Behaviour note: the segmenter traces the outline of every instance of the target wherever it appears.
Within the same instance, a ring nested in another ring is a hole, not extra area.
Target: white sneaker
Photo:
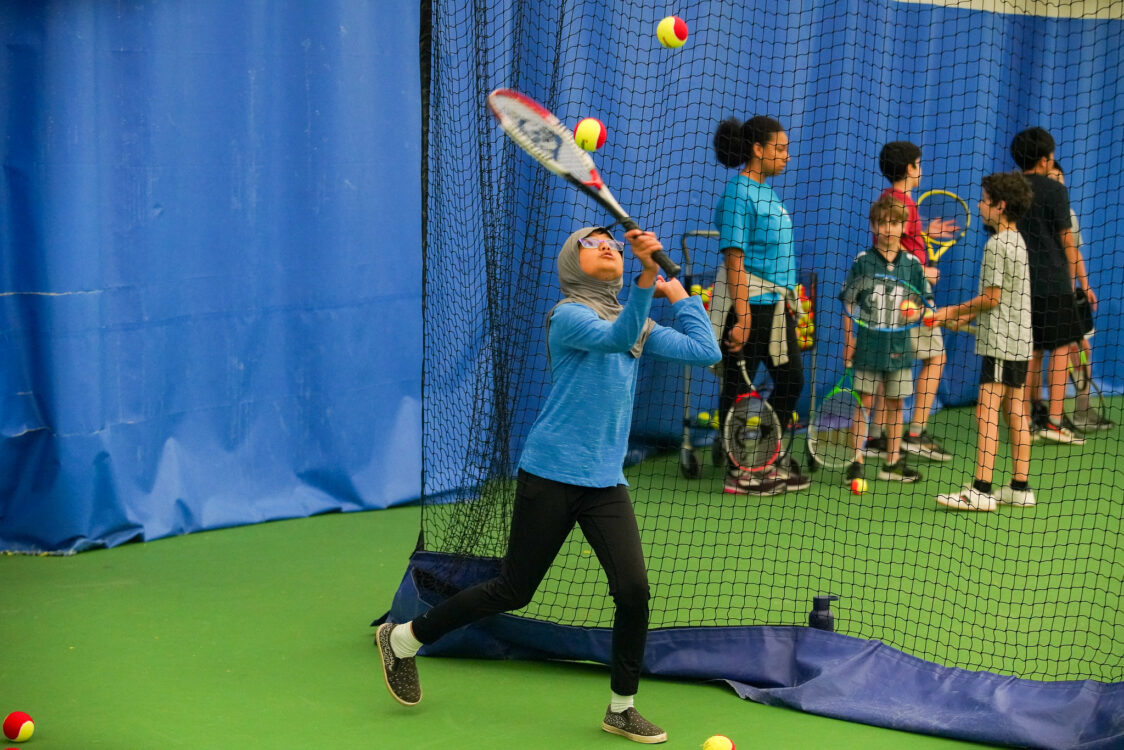
[[[1016,490],[1007,485],[997,488],[994,494],[995,500],[1000,504],[1026,507],[1030,507],[1036,504],[1035,496],[1032,490]]]
[[[1085,441],[1084,437],[1079,436],[1066,426],[1059,425],[1048,419],[1039,429],[1035,431],[1034,435],[1044,441],[1062,444],[1083,445]]]
[[[969,486],[957,494],[941,494],[935,499],[938,503],[954,510],[977,511],[994,511],[996,507],[996,497],[980,491],[973,486]]]

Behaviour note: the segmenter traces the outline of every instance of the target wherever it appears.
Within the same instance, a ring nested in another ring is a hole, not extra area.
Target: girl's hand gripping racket
[[[489,108],[503,129],[512,140],[550,172],[562,177],[594,199],[628,230],[639,229],[638,225],[619,204],[603,181],[590,155],[578,146],[569,130],[547,109],[529,97],[513,90],[500,88],[492,92],[487,99]],[[663,251],[657,251],[651,257],[669,277],[678,276],[681,267],[672,261]]]

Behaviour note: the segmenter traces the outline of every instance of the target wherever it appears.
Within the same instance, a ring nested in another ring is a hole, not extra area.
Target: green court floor
[[[636,746],[598,729],[608,696],[608,669],[592,664],[504,662],[433,658],[419,660],[426,699],[412,710],[397,706],[384,691],[371,638],[370,620],[387,609],[417,537],[419,510],[412,508],[326,516],[203,533],[66,557],[0,556],[0,711],[27,710],[38,726],[27,750],[218,748],[346,748],[427,750],[624,748]],[[727,734],[742,748],[950,748],[976,745],[867,727],[743,701],[724,685],[650,679],[643,681],[637,705],[670,733],[668,748],[698,748],[710,734]]]

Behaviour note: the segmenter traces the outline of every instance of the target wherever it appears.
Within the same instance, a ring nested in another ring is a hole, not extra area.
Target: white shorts
[[[911,342],[915,359],[928,360],[944,353],[943,337],[939,326],[929,326],[922,324],[911,329]]]
[[[888,371],[874,371],[855,369],[853,375],[854,390],[859,393],[873,395],[877,393],[879,384],[883,386],[882,392],[884,397],[890,399],[903,399],[913,394],[912,373],[910,368]]]

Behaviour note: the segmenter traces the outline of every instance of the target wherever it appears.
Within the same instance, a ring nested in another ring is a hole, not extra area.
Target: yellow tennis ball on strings
[[[586,151],[594,152],[605,144],[607,137],[607,129],[599,119],[591,117],[585,117],[578,122],[574,130],[574,137],[577,144]]]
[[[747,428],[759,428],[761,421],[760,417],[752,416],[747,419],[746,424]]]
[[[904,300],[899,307],[902,317],[907,321],[914,321],[920,314],[920,305],[916,302],[912,300]]]
[[[731,739],[723,735],[714,735],[707,739],[702,746],[703,750],[735,750],[735,744]]]
[[[662,46],[669,48],[680,48],[685,42],[688,35],[688,29],[687,25],[681,18],[674,16],[669,16],[662,19],[657,26],[657,38]]]

